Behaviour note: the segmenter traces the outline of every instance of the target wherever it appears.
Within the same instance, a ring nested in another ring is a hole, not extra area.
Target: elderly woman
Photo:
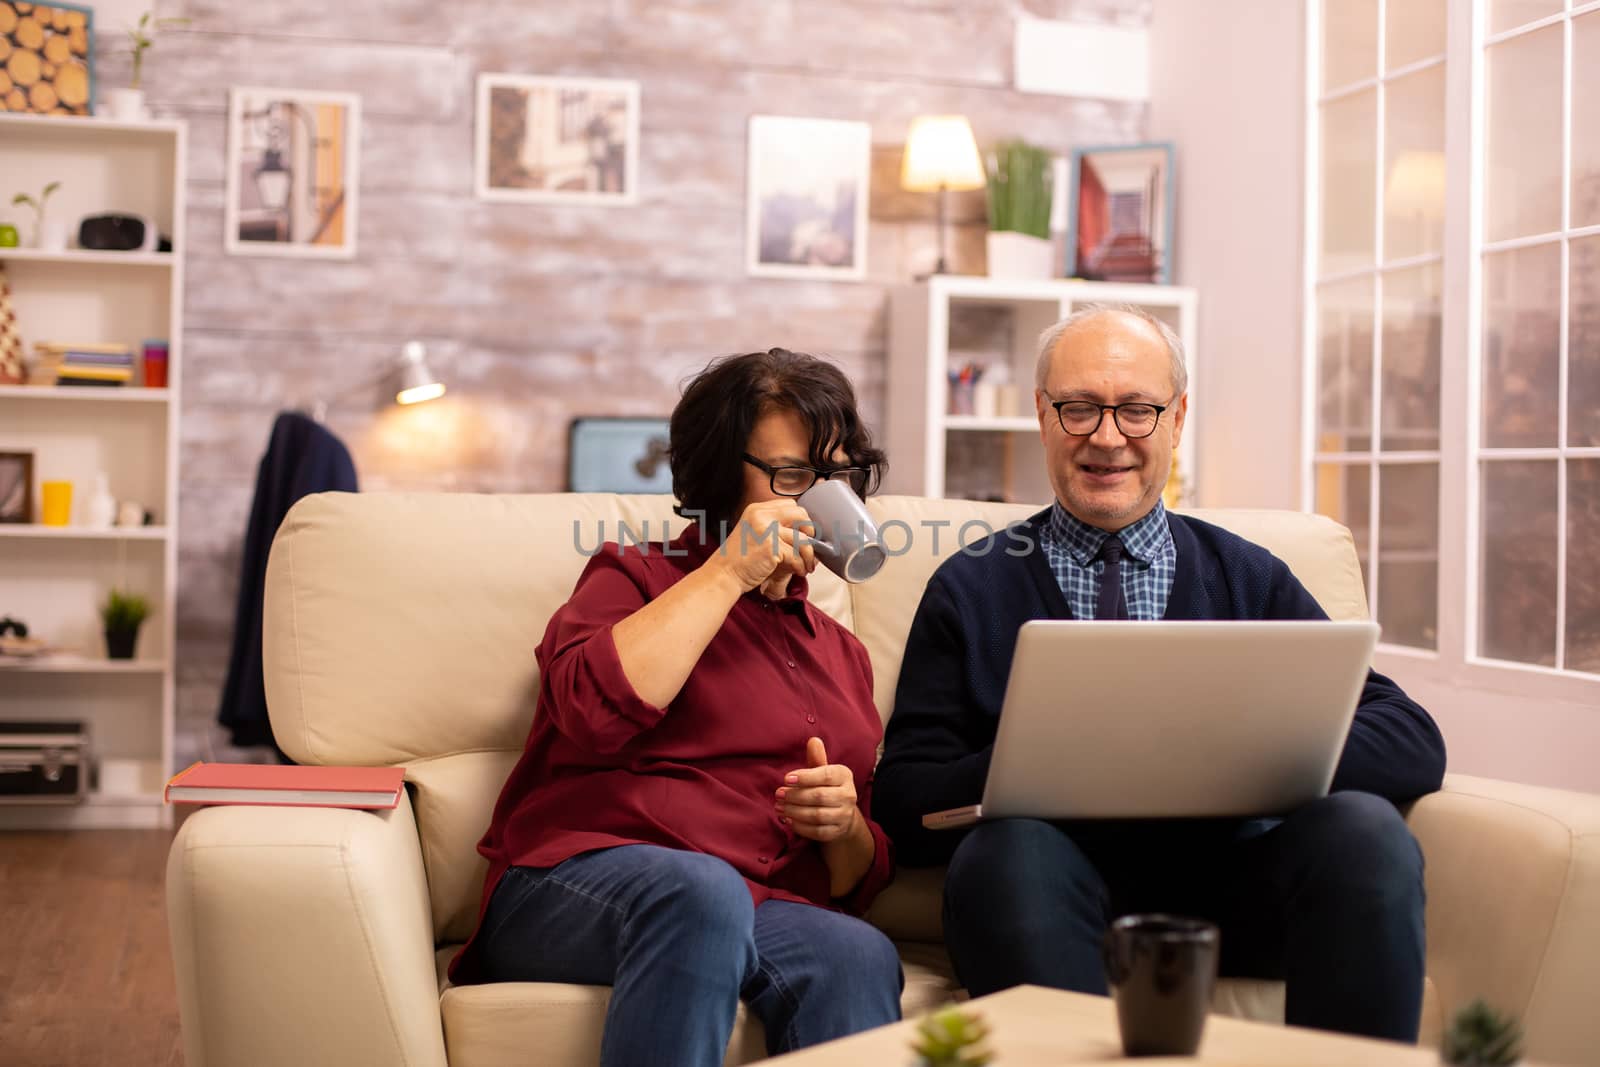
[[[490,861],[478,931],[451,969],[456,982],[549,981],[612,985],[600,1057],[603,1064],[721,1064],[741,997],[764,1023],[770,1053],[788,1051],[899,1019],[901,971],[892,943],[858,916],[892,877],[891,845],[869,814],[870,779],[881,734],[867,653],[857,638],[807,600],[807,576],[817,564],[796,498],[819,479],[843,479],[863,495],[877,484],[884,459],[856,414],[852,388],[838,368],[811,356],[776,349],[716,361],[689,384],[670,422],[670,461],[680,514],[698,520],[670,543],[623,548],[609,543],[590,560],[570,599],[552,618],[537,653],[542,687],[525,752],[504,786],[479,851]]]

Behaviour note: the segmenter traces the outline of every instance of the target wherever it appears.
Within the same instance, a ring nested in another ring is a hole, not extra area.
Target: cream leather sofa
[[[307,764],[405,765],[410,793],[393,812],[251,807],[203,808],[182,823],[167,867],[169,916],[188,1067],[295,1065],[574,1065],[595,1063],[608,989],[556,984],[446,985],[444,965],[474,925],[484,867],[474,850],[502,782],[521,749],[534,708],[536,647],[551,612],[567,598],[601,526],[615,539],[619,520],[657,540],[672,514],[664,497],[327,494],[304,499],[289,514],[272,549],[265,606],[265,679],[275,734],[288,754]],[[1479,994],[1523,1016],[1531,1057],[1550,1062],[1596,1062],[1600,1029],[1600,798],[1452,775],[1444,792],[1416,804],[1409,817],[1427,858],[1428,982],[1423,1041],[1437,1040],[1441,1008]],[[891,497],[872,501],[875,515],[905,521],[916,536],[874,581],[850,589],[822,570],[812,584],[816,603],[855,631],[871,651],[879,710],[887,717],[912,612],[936,563],[930,523],[939,522],[939,553],[948,555],[963,524],[980,519],[997,528],[1032,511],[1028,507]],[[1268,547],[1285,560],[1335,618],[1367,614],[1356,559],[1347,530],[1327,520],[1291,512],[1196,512]],[[939,874],[912,869],[883,894],[871,915],[904,949],[907,1013],[920,1012],[954,991],[940,943]],[[1219,1010],[1281,1020],[1281,985],[1230,982],[1219,991]],[[764,1049],[759,1023],[742,1019],[729,1050],[729,1063],[759,1059]]]

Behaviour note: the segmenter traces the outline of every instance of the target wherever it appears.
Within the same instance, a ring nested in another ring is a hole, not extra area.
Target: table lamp
[[[425,345],[416,339],[405,343],[399,356],[387,361],[378,372],[350,386],[317,400],[308,413],[317,422],[325,421],[330,403],[339,401],[358,392],[380,386],[384,397],[390,396],[388,389],[393,387],[392,402],[401,405],[413,405],[440,397],[446,392],[446,387],[432,371],[427,362]]]
[[[938,195],[939,256],[933,274],[947,273],[946,246],[947,191],[976,189],[986,186],[986,177],[971,128],[966,118],[959,115],[917,117],[908,132],[901,177],[902,188],[916,192],[936,191]]]
[[[402,405],[411,405],[440,397],[446,392],[445,387],[427,365],[425,348],[421,341],[412,340],[405,344],[401,355],[395,402]]]

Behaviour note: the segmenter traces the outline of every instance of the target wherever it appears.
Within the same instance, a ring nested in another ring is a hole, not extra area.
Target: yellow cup
[[[71,517],[73,484],[69,481],[42,481],[41,486],[42,503],[41,514],[42,525],[53,526],[69,526]]]

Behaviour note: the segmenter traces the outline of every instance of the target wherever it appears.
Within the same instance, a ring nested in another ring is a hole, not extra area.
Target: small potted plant
[[[139,628],[149,613],[148,601],[142,596],[112,589],[100,610],[109,659],[130,659],[134,657]]]
[[[1028,279],[1048,279],[1055,273],[1049,231],[1054,176],[1052,156],[1045,150],[1019,140],[999,144],[987,154],[989,232],[987,236],[988,274],[992,277]]]
[[[993,1054],[984,1043],[989,1035],[989,1028],[980,1015],[953,1005],[924,1017],[918,1024],[912,1048],[917,1057],[916,1067],[983,1067],[992,1061]]]
[[[34,223],[32,247],[42,250],[59,251],[66,247],[66,231],[64,225],[47,223],[46,216],[47,203],[50,197],[62,184],[58,181],[52,181],[45,186],[38,198],[26,193],[16,193],[12,201],[13,206],[27,206],[34,212]]]
[[[1500,1015],[1479,998],[1456,1014],[1441,1043],[1440,1058],[1443,1063],[1468,1067],[1511,1067],[1521,1061],[1522,1030],[1513,1017]]]
[[[141,121],[148,118],[142,83],[145,55],[155,44],[154,35],[158,30],[186,24],[190,21],[184,18],[155,18],[152,11],[146,11],[140,17],[135,27],[127,31],[132,59],[132,72],[128,88],[111,88],[107,93],[109,110],[112,117],[124,121]]]

